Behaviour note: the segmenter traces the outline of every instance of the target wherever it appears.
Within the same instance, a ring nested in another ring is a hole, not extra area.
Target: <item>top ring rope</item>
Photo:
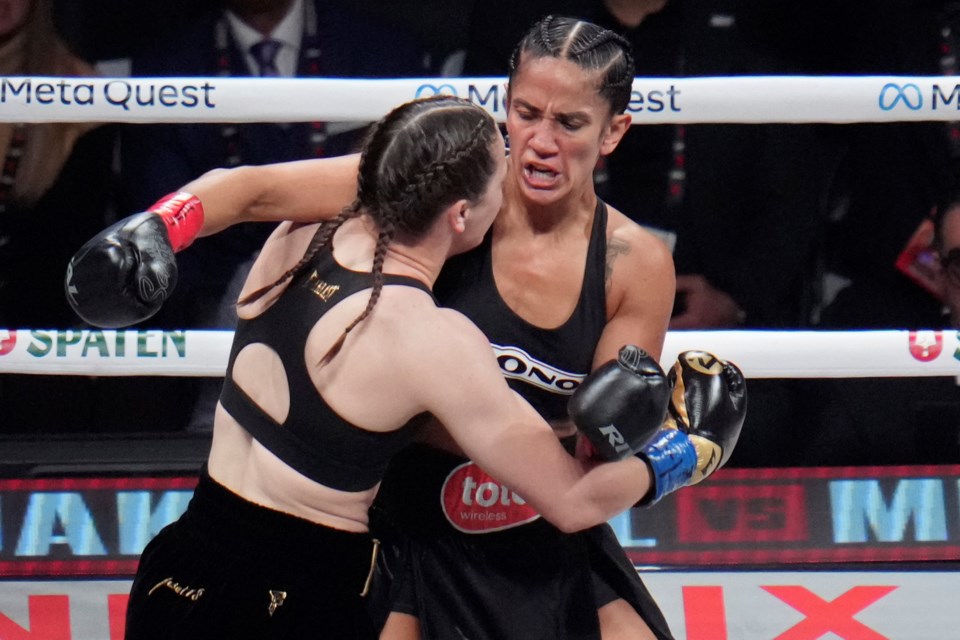
[[[414,98],[446,93],[468,98],[503,122],[506,78],[337,79],[327,78],[113,78],[0,76],[0,121],[21,123],[78,122],[169,123],[178,122],[293,122],[322,120],[329,122],[367,122],[377,120],[396,105]],[[628,108],[635,124],[687,123],[837,123],[960,120],[960,76],[731,76],[688,78],[636,78],[633,84],[633,96]]]
[[[901,330],[855,331],[741,331],[668,331],[661,359],[663,369],[668,369],[681,351],[692,349],[706,350],[737,363],[748,378],[810,378],[943,376],[960,378],[960,330],[907,331]],[[231,331],[96,330],[92,329],[60,330],[0,330],[0,373],[111,376],[140,375],[217,377],[224,375],[233,335]],[[517,360],[515,367],[528,366]]]

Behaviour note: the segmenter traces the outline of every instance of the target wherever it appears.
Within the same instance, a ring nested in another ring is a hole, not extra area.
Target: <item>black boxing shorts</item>
[[[143,551],[129,599],[125,640],[229,638],[233,639],[328,638],[366,640],[376,638],[362,592],[367,584],[374,550],[370,535],[336,530],[248,502],[203,474],[184,516],[160,531]]]
[[[383,543],[370,597],[375,623],[381,625],[392,610],[419,617],[422,637],[432,640],[462,637],[507,640],[600,640],[597,608],[622,597],[634,607],[660,639],[672,639],[667,623],[607,524],[576,534],[565,534],[545,521],[516,495],[466,459],[414,443],[392,461],[371,511],[371,532]]]

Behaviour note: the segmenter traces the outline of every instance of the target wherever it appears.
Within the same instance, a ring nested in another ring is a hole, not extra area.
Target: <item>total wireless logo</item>
[[[441,490],[444,515],[452,526],[461,532],[482,534],[516,527],[539,519],[539,515],[524,499],[504,485],[495,480],[474,463],[470,462],[457,466],[448,476]]]

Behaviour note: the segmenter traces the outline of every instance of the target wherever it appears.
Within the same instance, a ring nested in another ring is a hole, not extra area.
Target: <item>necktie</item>
[[[276,64],[276,57],[281,45],[279,41],[268,39],[264,39],[250,47],[251,53],[259,67],[261,76],[270,77],[276,77],[280,75]]]

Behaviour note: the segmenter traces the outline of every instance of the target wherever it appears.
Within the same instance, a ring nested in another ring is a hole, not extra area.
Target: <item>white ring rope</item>
[[[417,97],[449,92],[479,103],[502,122],[504,118],[505,78],[338,79],[302,78],[116,78],[0,76],[0,122],[120,122],[133,123],[292,122],[322,120],[330,122],[367,122],[377,120],[395,106]],[[635,124],[682,123],[833,123],[960,120],[960,76],[733,76],[690,78],[636,78],[629,109]]]
[[[339,79],[273,78],[105,78],[0,76],[0,122],[115,122],[138,123],[292,122],[320,120],[360,124],[378,119],[396,105],[416,97],[447,93],[470,99],[503,121],[506,78]],[[740,76],[701,78],[636,78],[630,109],[635,124],[686,123],[834,123],[960,120],[960,76]],[[684,349],[704,349],[737,363],[751,378],[802,378],[932,376],[960,376],[960,331],[693,331],[668,333],[660,362],[667,369]],[[233,335],[232,331],[89,330],[0,329],[0,373],[109,376],[223,376]]]
[[[676,331],[668,333],[660,362],[665,369],[671,366],[680,352],[689,349],[702,349],[737,363],[748,378],[807,378],[960,376],[960,330],[907,331],[903,330],[859,331],[731,331]],[[87,330],[0,330],[0,373],[108,376],[224,376],[233,335],[233,331]]]

